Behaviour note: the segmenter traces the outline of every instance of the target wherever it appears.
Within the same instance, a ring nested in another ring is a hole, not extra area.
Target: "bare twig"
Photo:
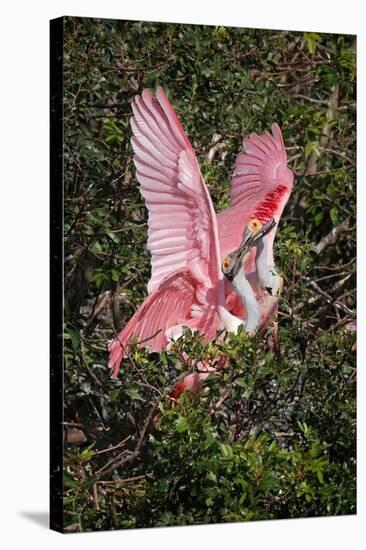
[[[116,479],[112,480],[100,480],[99,479],[98,484],[103,485],[119,485],[124,483],[137,481],[141,480],[145,478],[145,474],[136,476],[133,477]]]
[[[109,305],[111,298],[111,291],[109,290],[105,291],[101,296],[99,292],[98,292],[94,301],[92,309],[89,316],[87,320],[86,319],[85,327],[89,327],[93,321],[99,314],[103,309]]]
[[[93,486],[93,495],[95,507],[98,511],[99,509],[99,499],[98,494],[97,481]]]
[[[340,157],[341,158],[345,160],[349,163],[354,166],[355,165],[355,161],[343,153],[339,151],[329,148],[324,148],[324,152],[327,152]]]
[[[140,345],[148,341],[153,339],[158,334],[162,331],[162,329],[158,329],[153,335],[149,336],[142,340],[140,340],[136,343],[139,345]]]
[[[130,462],[137,457],[143,445],[146,433],[151,421],[152,420],[158,405],[156,402],[151,408],[149,413],[142,428],[139,439],[133,452],[126,456],[125,457],[125,453],[115,458],[109,466],[108,465],[109,463],[96,472],[97,476],[104,476],[109,474],[118,468]]]
[[[335,324],[330,327],[326,330],[326,332],[330,332],[335,330],[342,326],[343,326],[349,323],[356,318],[353,316],[346,316],[343,318]]]
[[[90,368],[88,364],[85,356],[84,345],[84,337],[83,330],[80,330],[80,353],[82,364],[85,369],[90,377],[96,385],[104,389],[105,389],[105,385],[104,384],[96,375]]]
[[[349,228],[349,220],[347,217],[342,223],[335,227],[324,237],[315,245],[314,244],[313,249],[318,255],[328,246],[335,243],[339,235],[344,232]]]
[[[321,175],[330,174],[334,173],[339,172],[345,168],[342,167],[337,167],[339,168],[330,169],[326,169],[313,172],[310,174],[294,174],[298,177],[301,177],[305,175],[307,176],[305,177],[312,177]]]
[[[323,100],[312,98],[308,96],[301,94],[295,94],[292,96],[293,98],[304,99],[312,103],[327,105],[328,105],[328,101],[327,100]]]
[[[130,435],[125,438],[119,443],[111,447],[97,451],[96,450],[95,455],[98,455],[106,453],[121,447],[133,436]]]

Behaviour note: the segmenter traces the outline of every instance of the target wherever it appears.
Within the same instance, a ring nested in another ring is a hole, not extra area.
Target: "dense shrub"
[[[65,512],[67,530],[82,530],[251,520],[355,513],[355,428],[355,333],[347,329],[355,316],[355,51],[353,36],[66,18],[65,27]],[[130,104],[136,92],[163,85],[176,109],[199,157],[203,174],[218,210],[228,205],[230,174],[244,135],[269,128],[275,120],[282,126],[290,164],[296,175],[294,191],[285,210],[276,239],[275,260],[286,281],[279,316],[281,350],[273,349],[271,330],[264,338],[249,339],[245,333],[204,345],[198,336],[187,332],[168,353],[150,354],[147,349],[135,349],[123,364],[117,380],[111,378],[107,368],[106,342],[123,326],[146,295],[150,259],[145,247],[147,214],[134,174],[129,128]],[[199,359],[213,360],[222,354],[229,357],[229,367],[209,378],[201,400],[186,393],[176,404],[169,399],[169,393],[182,372],[193,372]],[[207,153],[217,144],[212,161]]]

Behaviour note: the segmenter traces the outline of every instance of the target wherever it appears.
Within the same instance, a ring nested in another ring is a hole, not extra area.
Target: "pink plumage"
[[[217,214],[221,254],[223,258],[233,249],[240,245],[241,235],[245,227],[251,219],[256,218],[264,223],[273,217],[278,222],[287,201],[292,191],[293,179],[293,173],[287,166],[287,157],[281,132],[278,124],[272,124],[272,135],[266,131],[259,135],[253,133],[243,141],[244,151],[238,154],[231,183],[231,194],[230,207]],[[276,227],[270,234],[273,243]],[[247,269],[251,270],[252,264],[248,264]],[[273,257],[268,259],[273,262]]]
[[[231,207],[216,215],[207,187],[203,180],[195,153],[164,91],[159,86],[155,98],[148,89],[134,99],[131,126],[133,133],[132,142],[137,179],[148,210],[148,237],[147,246],[151,254],[151,276],[148,286],[148,296],[114,341],[109,342],[109,365],[116,377],[122,359],[126,357],[131,339],[150,347],[152,351],[160,351],[168,345],[169,339],[179,335],[183,325],[199,331],[209,339],[213,339],[221,327],[219,307],[228,308],[230,291],[221,271],[221,258],[239,246],[245,226],[254,216],[263,222],[273,217],[278,221],[292,188],[293,174],[287,167],[286,154],[280,129],[275,123],[272,127],[273,136],[266,132],[259,136],[252,134],[244,142],[246,150],[238,155],[231,187]],[[231,297],[232,309],[235,305],[235,298]]]
[[[134,117],[130,120],[133,133],[132,142],[137,178],[149,212],[147,246],[151,253],[152,274],[148,287],[149,292],[158,289],[161,282],[169,275],[189,268],[192,274],[203,286],[213,286],[221,279],[219,246],[218,242],[216,217],[207,188],[202,178],[195,154],[163,90],[158,87],[156,99],[149,90],[144,90],[141,96],[136,98],[132,106]]]

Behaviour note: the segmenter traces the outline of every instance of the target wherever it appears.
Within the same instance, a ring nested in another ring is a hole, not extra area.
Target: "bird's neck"
[[[268,245],[267,238],[263,237],[257,244],[257,248],[256,252],[255,261],[257,271],[259,280],[262,283],[264,283],[267,276],[268,268],[268,263],[267,265],[268,257]]]
[[[247,319],[243,323],[247,331],[251,333],[256,331],[259,325],[260,321],[260,310],[259,305],[254,292],[250,284],[245,275],[244,269],[240,269],[237,275],[233,280],[232,284],[242,301],[243,305],[247,312]]]
[[[256,269],[260,285],[263,288],[271,289],[271,293],[274,295],[277,293],[281,278],[278,274],[274,265],[275,264],[270,265],[268,261],[269,255],[269,249],[268,236],[266,236],[260,240],[257,245],[257,250],[255,259]]]

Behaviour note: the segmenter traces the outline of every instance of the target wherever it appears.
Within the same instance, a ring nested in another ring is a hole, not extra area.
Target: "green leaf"
[[[81,463],[82,462],[86,462],[90,460],[95,454],[95,450],[94,452],[91,448],[85,448],[80,454]]]
[[[143,401],[144,399],[139,392],[137,388],[130,388],[126,390],[127,395],[128,395],[134,400],[141,400]]]
[[[91,245],[90,249],[91,251],[96,253],[97,254],[101,254],[103,250],[101,244],[97,241],[96,241]]]
[[[71,340],[72,347],[75,354],[78,353],[80,344],[80,340],[79,333],[69,327],[67,327],[64,334],[64,338],[68,340]]]
[[[322,470],[317,470],[316,475],[317,473],[317,477],[320,483],[322,484],[324,483],[324,479],[323,472]]]
[[[111,232],[107,232],[108,237],[115,243],[119,245],[120,239],[117,233],[110,231]]]
[[[231,446],[227,444],[221,443],[220,444],[220,449],[222,456],[225,460],[231,460],[233,457],[233,452]]]
[[[336,226],[340,224],[340,221],[338,209],[337,207],[332,207],[330,210],[330,217],[333,225]]]
[[[111,272],[111,277],[113,281],[117,282],[119,279],[119,274],[117,270],[116,269],[112,269]]]
[[[76,486],[76,482],[70,473],[66,472],[64,472],[63,479],[64,486],[67,488],[72,488]]]
[[[318,226],[323,219],[324,217],[324,212],[323,210],[319,212],[314,216],[314,223]]]
[[[187,431],[188,427],[187,421],[185,417],[181,416],[179,416],[175,424],[176,430],[180,433]]]
[[[217,481],[217,477],[215,473],[211,471],[208,471],[206,475],[206,479],[210,480],[216,483]]]
[[[305,157],[306,159],[309,158],[312,153],[314,151],[319,158],[320,154],[318,148],[319,144],[318,141],[310,141],[306,144],[305,149]]]
[[[316,50],[318,42],[321,40],[321,36],[319,34],[315,33],[304,33],[304,39],[306,43],[307,47],[308,50],[310,54],[314,54]]]

